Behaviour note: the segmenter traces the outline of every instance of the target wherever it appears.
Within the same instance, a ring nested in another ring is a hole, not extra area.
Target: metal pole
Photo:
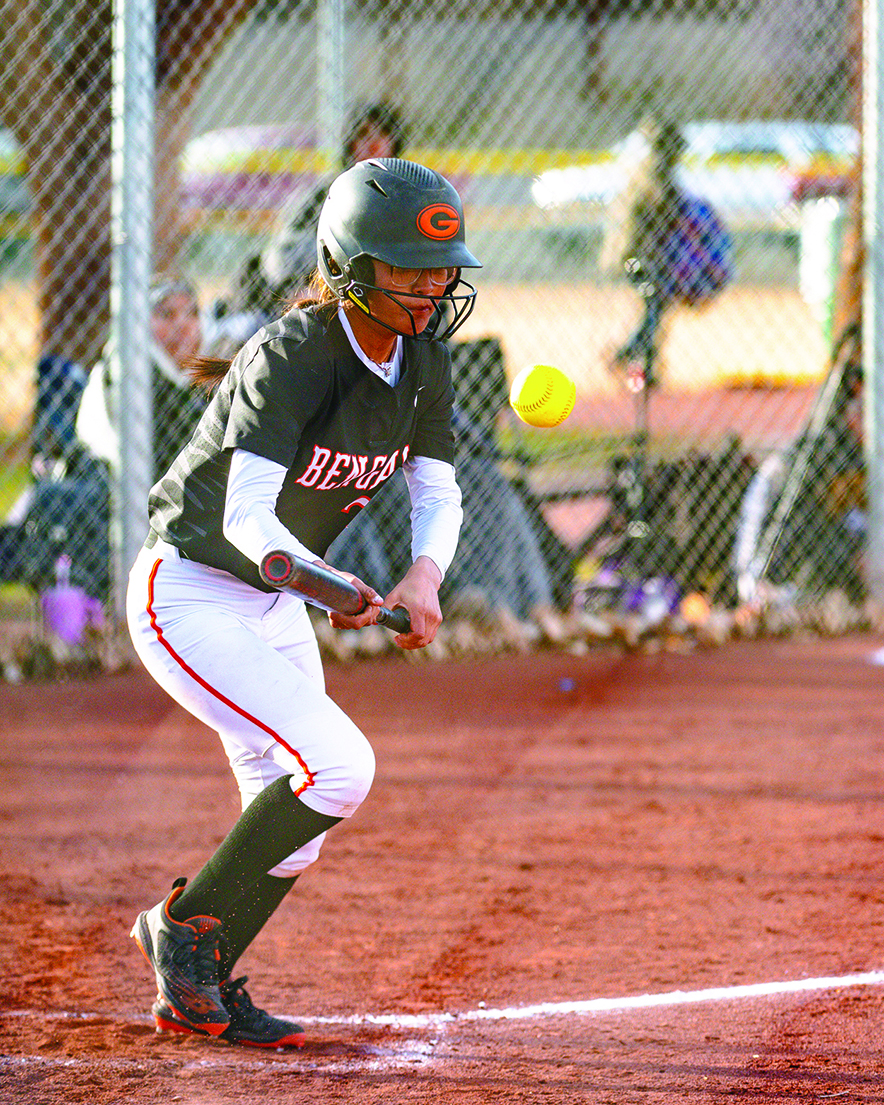
[[[112,396],[120,450],[119,463],[112,480],[112,544],[114,560],[114,611],[119,625],[124,623],[127,574],[144,540],[147,528],[147,499],[153,476],[151,334],[149,292],[152,262],[153,233],[155,18],[154,0],[115,0],[113,22],[112,94],[112,238],[109,353],[113,386]]]
[[[870,597],[877,604],[884,603],[884,321],[882,317],[884,281],[884,255],[881,250],[880,237],[884,221],[884,189],[881,182],[880,141],[884,126],[884,105],[881,94],[882,35],[881,0],[865,0],[863,8],[863,76],[862,132],[863,148],[863,236],[865,259],[863,290],[863,338],[864,418],[868,503],[867,577]]]
[[[340,158],[344,132],[345,111],[344,78],[345,0],[319,0],[317,16],[317,89],[318,93],[319,145],[326,162],[326,168],[335,173],[341,169]]]

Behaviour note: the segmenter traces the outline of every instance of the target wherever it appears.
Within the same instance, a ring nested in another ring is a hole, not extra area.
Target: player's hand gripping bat
[[[361,614],[368,605],[360,591],[352,584],[332,571],[281,550],[276,550],[265,555],[260,566],[261,579],[277,589],[292,591],[306,601],[323,609],[351,616]],[[380,606],[376,622],[399,634],[410,633],[411,626],[408,611],[403,607],[396,607],[392,610]]]

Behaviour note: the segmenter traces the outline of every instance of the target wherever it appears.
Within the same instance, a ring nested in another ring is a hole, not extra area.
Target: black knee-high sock
[[[172,918],[181,922],[197,916],[211,916],[223,919],[234,903],[264,875],[293,852],[342,820],[318,813],[303,804],[292,792],[289,782],[291,775],[276,780],[254,799],[242,814],[212,857],[190,882],[169,909]]]
[[[224,918],[223,934],[219,943],[220,960],[218,968],[220,981],[224,981],[231,976],[235,964],[246,948],[250,945],[296,882],[298,876],[285,878],[267,874],[263,876],[235,902]]]

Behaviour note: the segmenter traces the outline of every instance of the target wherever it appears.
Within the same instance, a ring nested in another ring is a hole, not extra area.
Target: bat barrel
[[[267,553],[260,566],[260,573],[263,581],[274,587],[292,591],[304,599],[324,609],[348,615],[359,615],[365,610],[366,604],[362,593],[352,584],[335,573],[319,565],[308,563],[282,549]],[[410,631],[410,620],[407,609],[397,606],[393,611],[382,607],[378,616],[378,623],[397,633],[406,633]]]

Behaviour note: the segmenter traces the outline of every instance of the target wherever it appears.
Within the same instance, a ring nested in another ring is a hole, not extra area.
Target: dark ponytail
[[[227,359],[193,355],[183,359],[181,366],[194,388],[200,388],[211,394],[224,377],[232,364],[232,360]]]
[[[189,356],[182,361],[182,368],[189,377],[193,387],[202,389],[210,395],[224,378],[233,362],[229,359],[206,356]],[[317,270],[312,275],[309,283],[306,288],[298,292],[290,302],[285,305],[286,311],[293,309],[316,308],[330,317],[339,300],[333,291],[327,285]]]

